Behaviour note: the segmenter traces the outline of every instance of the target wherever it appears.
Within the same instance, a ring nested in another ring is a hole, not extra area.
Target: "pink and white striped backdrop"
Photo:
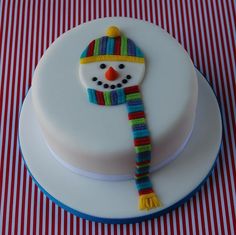
[[[99,0],[88,1],[38,0],[2,0],[0,11],[0,51],[1,55],[0,106],[1,149],[0,162],[0,206],[2,221],[2,234],[162,234],[236,234],[236,166],[235,162],[236,118],[235,104],[236,100],[235,62],[236,47],[235,29],[236,15],[235,2],[231,0],[189,0],[181,1],[169,0],[151,1]],[[56,38],[69,29],[85,22],[106,16],[124,16],[146,20],[160,26],[166,30],[178,40],[189,53],[197,68],[206,76],[213,88],[218,98],[222,114],[224,130],[223,143],[215,169],[213,173],[198,193],[181,207],[159,218],[141,223],[126,225],[109,225],[92,222],[76,217],[60,208],[42,194],[32,180],[27,171],[22,160],[17,140],[18,120],[21,106],[24,98],[31,84],[32,75],[37,63],[44,52]]]

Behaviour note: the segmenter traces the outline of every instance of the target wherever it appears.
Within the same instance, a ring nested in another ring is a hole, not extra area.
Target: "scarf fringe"
[[[139,197],[139,209],[142,210],[149,210],[154,208],[161,207],[163,204],[162,203],[156,194],[154,192],[152,193],[141,195]]]

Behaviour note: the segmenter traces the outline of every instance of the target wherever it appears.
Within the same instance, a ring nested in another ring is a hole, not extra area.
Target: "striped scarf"
[[[123,89],[119,89],[112,91],[107,91],[103,92],[92,89],[88,89],[88,93],[89,101],[95,104],[109,106],[122,104],[126,103],[128,114],[128,118],[132,129],[133,137],[134,147],[136,154],[136,158],[135,179],[136,185],[139,195],[139,210],[148,210],[162,205],[159,199],[152,188],[152,184],[149,177],[149,173],[151,157],[151,145],[150,134],[147,125],[142,98],[139,86],[133,86],[131,87],[127,87]]]

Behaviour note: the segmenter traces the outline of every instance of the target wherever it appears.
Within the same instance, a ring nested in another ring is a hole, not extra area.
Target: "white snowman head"
[[[145,67],[144,55],[141,51],[132,40],[128,38],[121,34],[119,29],[114,26],[110,26],[106,32],[106,36],[96,39],[89,43],[88,47],[82,53],[80,58],[79,75],[81,82],[86,89],[88,88],[100,91],[110,91],[131,86],[139,85],[144,77]]]

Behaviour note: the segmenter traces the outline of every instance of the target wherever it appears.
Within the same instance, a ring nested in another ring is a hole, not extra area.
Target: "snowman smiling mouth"
[[[132,76],[128,74],[123,79],[119,78],[119,72],[111,66],[106,70],[106,71],[104,75],[105,78],[103,80],[105,79],[105,82],[101,80],[94,76],[91,80],[97,84],[97,86],[103,86],[103,88],[107,89],[111,88],[110,89],[120,88],[125,84],[127,84],[132,77]],[[107,67],[106,64],[103,63],[99,65],[101,69],[105,69]],[[125,67],[125,65],[123,64],[119,64],[119,69],[124,69]],[[113,82],[119,79],[120,82],[119,82],[115,84],[110,82]]]

